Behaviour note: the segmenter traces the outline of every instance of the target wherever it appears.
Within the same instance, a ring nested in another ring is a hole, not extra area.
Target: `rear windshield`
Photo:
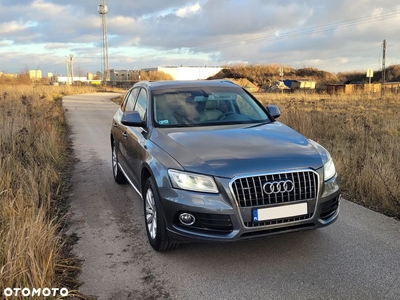
[[[204,89],[199,88],[195,88],[159,90],[153,92],[152,98],[154,119],[156,126],[163,127],[196,126],[219,125],[268,122],[270,120],[261,105],[248,94],[240,88],[219,88],[213,87]]]

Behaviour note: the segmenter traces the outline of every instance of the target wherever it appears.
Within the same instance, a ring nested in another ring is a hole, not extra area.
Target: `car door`
[[[124,144],[126,151],[126,155],[127,162],[129,166],[129,177],[136,187],[140,190],[140,184],[141,168],[142,162],[147,158],[147,152],[145,146],[147,139],[147,128],[139,127],[127,127],[126,132],[126,136],[124,140]],[[138,111],[140,116],[143,121],[146,121],[147,110],[148,104],[148,94],[145,88],[141,88],[138,94],[134,109],[136,111]]]
[[[126,147],[126,141],[127,129],[125,125],[121,124],[121,120],[123,112],[128,111],[133,111],[136,103],[138,93],[140,89],[136,87],[131,89],[127,94],[118,112],[114,118],[113,123],[113,128],[114,126],[113,132],[117,150],[118,160],[123,170],[127,172],[129,170],[129,166],[127,158],[127,153],[128,151]]]

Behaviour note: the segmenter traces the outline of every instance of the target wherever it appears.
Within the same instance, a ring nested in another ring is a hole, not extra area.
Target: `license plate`
[[[307,203],[299,203],[295,204],[273,207],[269,208],[255,209],[253,211],[253,222],[256,222],[272,220],[284,218],[288,218],[297,216],[306,215],[308,212],[308,207]]]

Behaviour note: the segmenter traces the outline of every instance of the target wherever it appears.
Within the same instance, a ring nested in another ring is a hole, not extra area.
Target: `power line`
[[[58,64],[54,64],[41,67],[41,69],[45,69],[55,66],[62,65],[65,63],[56,63]]]
[[[277,35],[271,35],[239,41],[230,42],[218,44],[201,46],[190,48],[198,52],[207,51],[214,51],[226,48],[239,46],[241,44],[254,44],[261,43],[267,41],[274,40],[278,40],[302,36],[317,33],[354,26],[373,22],[387,19],[395,17],[400,14],[400,9],[386,13],[378,14],[380,15],[365,16],[349,20],[341,21],[314,27],[291,31]]]

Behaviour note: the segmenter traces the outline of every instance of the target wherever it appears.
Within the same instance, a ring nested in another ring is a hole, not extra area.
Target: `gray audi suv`
[[[110,137],[112,152],[112,164],[114,179],[118,184],[129,182],[144,202],[144,223],[150,245],[157,251],[172,250],[179,242],[202,241],[231,241],[248,239],[327,226],[337,219],[341,195],[336,170],[329,152],[323,147],[276,120],[281,115],[276,105],[263,106],[250,92],[227,80],[200,80],[196,81],[181,81],[137,82],[127,93],[121,105],[113,118]]]

